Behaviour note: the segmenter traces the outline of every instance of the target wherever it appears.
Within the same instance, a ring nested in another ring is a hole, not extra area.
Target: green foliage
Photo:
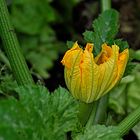
[[[50,76],[49,73],[45,70],[52,68],[54,61],[55,60],[57,59],[59,54],[58,53],[62,52],[64,48],[61,48],[64,44],[60,42],[57,43],[54,37],[55,36],[48,33],[48,37],[44,35],[39,39],[38,37],[30,37],[26,38],[24,37],[22,41],[23,41],[22,46],[24,53],[26,58],[30,63],[32,67],[32,69],[31,69],[35,75],[39,75],[39,77],[46,78],[48,78]],[[45,43],[44,41],[42,42],[41,40],[45,40],[46,39]],[[49,39],[51,40],[46,40]],[[27,45],[28,43],[28,47]],[[30,53],[27,53],[28,52]]]
[[[127,92],[128,100],[127,98],[128,106],[127,108],[128,112],[130,112],[135,109],[139,104],[140,106],[140,87],[139,89],[140,81],[140,71],[139,73],[140,69],[140,65],[138,63],[133,74],[134,78],[134,81],[130,84],[129,85],[127,88],[128,91]]]
[[[16,29],[21,32],[33,35],[38,34],[43,26],[44,26],[45,22],[51,22],[55,21],[56,17],[56,13],[54,9],[49,5],[49,2],[44,0],[41,2],[37,0],[24,0],[20,1],[14,0],[14,1],[11,8],[12,8],[11,14],[12,18],[11,18]]]
[[[12,94],[13,90],[13,88],[16,88],[18,86],[12,75],[7,74],[5,75],[0,75],[0,93],[5,94],[3,95],[7,95]]]
[[[135,59],[140,61],[140,50],[138,50],[135,52],[134,59]]]
[[[121,39],[117,39],[115,40],[111,40],[109,43],[110,45],[115,44],[119,46],[120,51],[121,53],[124,49],[129,48],[129,46],[127,42],[128,41],[124,41]]]
[[[114,44],[118,45],[120,49],[120,51],[121,53],[124,49],[129,48],[127,41],[123,41],[122,39],[115,39],[116,34],[117,36],[119,25],[118,27],[119,16],[118,12],[112,9],[111,10],[107,10],[100,15],[97,19],[93,21],[93,26],[94,32],[92,31],[86,31],[83,33],[84,37],[84,39],[88,42],[90,42],[94,44],[94,54],[95,56],[99,54],[101,50],[101,47],[103,43],[108,43],[110,46]],[[134,69],[136,65],[133,63],[131,63],[132,58],[130,56],[128,65],[127,65],[124,76],[125,76],[131,73],[133,69]]]
[[[78,106],[76,102],[71,96],[68,92],[68,91],[60,87],[52,93],[50,94],[46,88],[37,86],[28,86],[24,87],[20,87],[15,91],[17,92],[19,96],[19,101],[12,97],[7,98],[9,99],[4,99],[0,101],[0,135],[0,139],[7,140],[47,140],[53,140],[55,139],[60,140],[64,140],[66,135],[66,132],[74,130],[77,123],[77,112]]]
[[[118,132],[116,127],[111,126],[107,127],[103,125],[94,125],[96,126],[92,126],[90,129],[86,130],[85,131],[83,134],[78,134],[80,135],[76,136],[74,140],[122,140],[119,136],[119,132]]]
[[[60,53],[65,53],[63,52],[67,49],[63,42],[58,40],[57,38],[56,31],[53,29],[52,24],[56,22],[58,23],[62,21],[62,17],[61,16],[51,4],[53,2],[49,0],[44,0],[41,2],[38,0],[14,0],[10,6],[10,12],[11,20],[18,35],[18,38],[23,51],[24,55],[30,66],[30,71],[31,69],[32,74],[39,78],[41,77],[45,79],[50,77],[48,70],[52,68],[54,63],[54,61],[58,59]],[[77,1],[72,1],[75,2]]]
[[[14,79],[10,71],[9,72],[9,68],[5,65],[1,66],[0,64],[1,69],[0,70],[0,91],[1,95],[6,95],[7,96],[13,94],[13,89],[17,87],[18,87],[17,83]],[[6,60],[8,63],[7,59]]]
[[[67,43],[66,43],[69,49],[73,47],[72,46],[74,45],[74,42],[72,41],[67,41]]]
[[[94,44],[95,48],[94,47],[95,51],[95,55],[99,54],[99,53],[101,50],[101,45],[106,42],[108,43],[113,40],[116,35],[118,31],[118,21],[119,17],[118,12],[112,9],[111,10],[107,10],[100,15],[97,19],[93,21],[93,26],[94,32],[92,31],[87,31],[83,33],[84,37],[84,39],[88,42],[90,42]]]
[[[112,116],[114,116],[115,114],[114,120],[110,120],[112,124],[113,123],[121,122],[119,121],[123,119],[124,115],[125,116],[132,111],[139,105],[140,99],[140,92],[139,88],[140,80],[140,74],[139,69],[140,71],[140,65],[137,64],[135,68],[134,68],[132,73],[122,79],[118,86],[116,86],[112,91],[111,89],[109,100],[109,107],[113,112]]]

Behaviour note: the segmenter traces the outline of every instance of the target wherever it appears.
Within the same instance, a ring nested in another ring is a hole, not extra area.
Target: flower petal
[[[117,74],[113,81],[112,82],[110,86],[110,88],[109,86],[106,92],[110,91],[114,86],[115,85],[119,82],[123,75],[128,61],[129,55],[129,51],[130,50],[126,49],[124,51],[120,53],[118,58],[117,65]]]
[[[66,52],[61,62],[62,62],[63,65],[65,65],[65,78],[66,84],[68,88],[75,98],[78,98],[77,95],[79,93],[80,87],[80,70],[79,66],[81,61],[82,53],[83,55],[83,50],[78,46],[77,42],[76,42],[71,49]]]
[[[90,102],[90,99],[92,95],[93,91],[93,86],[92,82],[93,83],[94,67],[96,65],[94,61],[92,50],[93,50],[93,44],[87,43],[86,47],[83,54],[80,66],[81,78],[81,100],[85,102]]]
[[[97,97],[95,98],[97,99],[107,93],[106,90],[113,81],[117,74],[117,62],[119,54],[119,47],[117,45],[113,45],[111,49],[112,49],[111,52],[111,56],[103,63],[99,65],[98,70],[99,72],[100,70],[100,81],[98,85],[98,90],[96,92]]]

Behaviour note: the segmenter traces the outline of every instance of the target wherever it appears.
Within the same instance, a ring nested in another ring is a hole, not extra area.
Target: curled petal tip
[[[86,50],[90,52],[94,51],[93,50],[93,46],[95,46],[91,43],[87,43],[85,49]]]

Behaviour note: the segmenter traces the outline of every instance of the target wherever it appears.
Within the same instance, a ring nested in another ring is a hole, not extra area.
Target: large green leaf
[[[7,140],[56,140],[54,139],[60,140],[64,140],[66,135],[66,132],[74,130],[77,123],[77,113],[78,107],[76,102],[71,96],[66,89],[60,87],[52,93],[51,94],[43,87],[36,86],[32,87],[27,86],[25,87],[21,87],[16,90],[16,91],[19,95],[20,99],[19,101],[14,98],[12,98],[0,100],[0,139]]]

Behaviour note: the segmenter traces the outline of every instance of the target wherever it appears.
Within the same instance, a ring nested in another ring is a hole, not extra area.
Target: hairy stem
[[[0,0],[0,35],[3,43],[3,47],[8,58],[13,72],[14,76],[16,80],[19,85],[32,84],[34,83],[28,68],[22,53],[16,36],[13,26],[11,24],[7,7],[5,1],[6,0]]]
[[[140,105],[138,108],[131,113],[121,122],[120,123],[118,126],[118,128],[120,132],[120,136],[123,136],[124,135],[132,128],[140,121]]]

